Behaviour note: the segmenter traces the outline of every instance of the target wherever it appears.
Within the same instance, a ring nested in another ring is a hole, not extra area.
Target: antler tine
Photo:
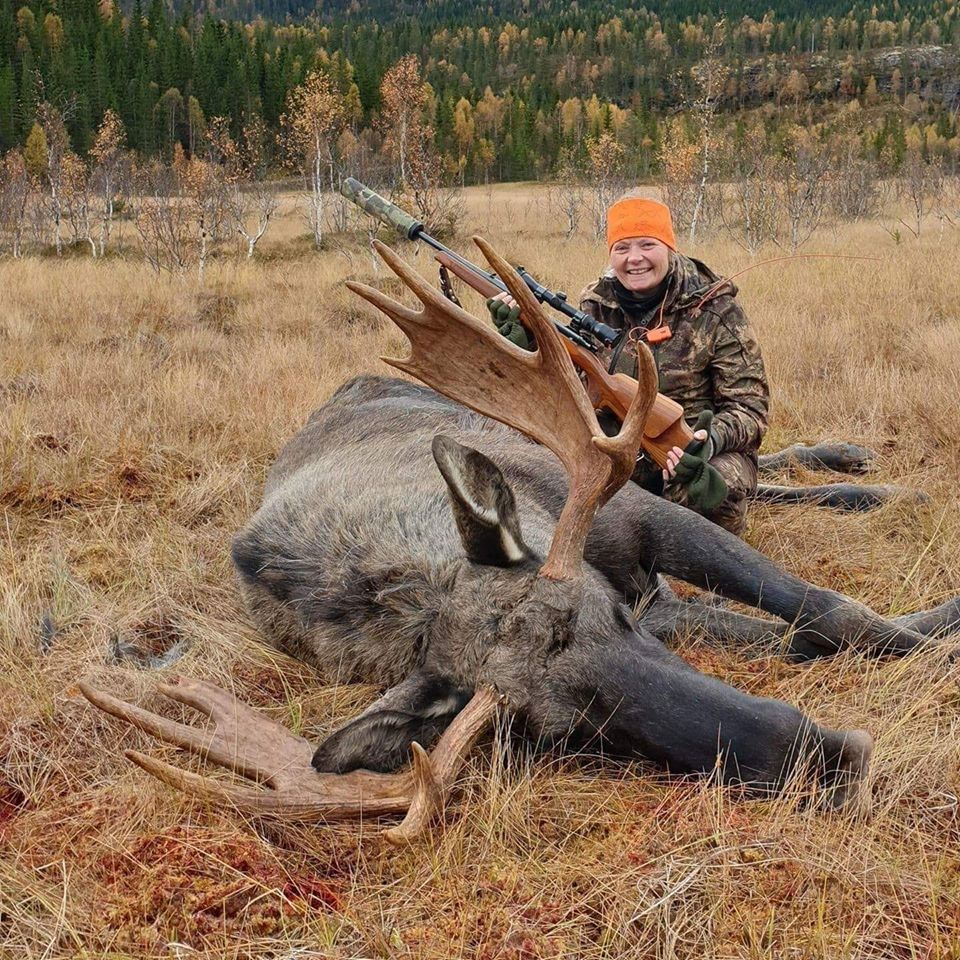
[[[638,387],[618,434],[612,437],[601,436],[593,439],[595,446],[609,456],[615,468],[601,502],[605,503],[630,477],[634,471],[644,432],[644,427],[657,396],[659,381],[656,365],[652,355],[646,344],[640,343],[637,350],[638,370]]]
[[[373,246],[391,269],[422,303],[425,309],[419,311],[408,308],[382,292],[365,284],[347,280],[347,287],[388,315],[414,342],[412,335],[417,328],[436,330],[445,323],[450,322],[445,318],[451,313],[458,323],[483,329],[483,325],[470,314],[444,297],[389,247],[378,240],[373,240]],[[385,362],[400,369],[405,369],[406,361],[390,358],[383,358]],[[526,352],[512,344],[520,357]]]
[[[378,240],[374,240],[373,245],[375,249],[392,270],[421,302],[426,307],[442,307],[446,313],[447,307],[454,307],[459,314],[458,319],[462,321],[468,321],[479,322],[471,315],[448,300],[434,287],[404,260],[389,246]]]
[[[406,816],[401,824],[384,832],[389,842],[396,844],[409,843],[425,831],[433,819],[441,813],[448,795],[469,752],[487,728],[495,714],[501,699],[492,688],[480,688],[453,721],[430,756],[417,742],[412,745],[413,761],[414,794]]]
[[[421,315],[418,311],[413,310],[401,304],[383,292],[365,284],[352,281],[346,281],[347,288],[372,304],[390,317],[402,329],[406,329],[404,325],[415,323]]]
[[[188,771],[134,750],[125,750],[124,756],[153,776],[175,789],[203,799],[228,804],[247,814],[299,822],[332,821],[379,815],[399,814],[407,810],[411,801],[408,795],[390,796],[362,796],[358,791],[351,796],[325,798],[307,794],[297,799],[283,792],[266,788],[249,787],[222,782]]]
[[[212,731],[173,721],[115,697],[84,682],[79,682],[78,687],[85,698],[92,704],[107,713],[125,721],[165,743],[186,749],[193,753],[205,753],[212,736]]]
[[[227,692],[198,680],[181,679],[177,685],[162,684],[160,690],[166,697],[187,704],[216,722],[212,729],[199,728],[173,721],[119,699],[86,684],[80,683],[80,690],[91,703],[163,741],[231,770],[245,777],[282,788],[289,769],[309,760],[313,751],[307,741],[294,735],[278,724],[237,700]]]
[[[230,722],[236,717],[239,704],[233,696],[221,688],[202,680],[177,676],[172,683],[161,683],[157,689],[166,697],[181,703],[194,709],[208,717],[221,723]]]

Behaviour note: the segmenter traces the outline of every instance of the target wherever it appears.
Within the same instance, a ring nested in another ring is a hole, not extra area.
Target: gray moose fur
[[[629,609],[657,573],[669,574],[772,612],[791,625],[789,655],[803,660],[851,645],[876,652],[904,653],[926,641],[921,633],[877,616],[859,603],[796,579],[735,537],[700,517],[628,483],[597,515],[585,551],[585,577],[577,585],[537,577],[566,497],[567,479],[558,461],[544,447],[423,387],[395,379],[362,376],[345,384],[283,449],[267,480],[262,507],[234,540],[233,556],[249,611],[264,636],[278,648],[317,667],[330,681],[374,683],[388,689],[371,707],[320,745],[313,761],[318,770],[393,769],[405,761],[411,741],[427,742],[442,732],[479,684],[493,684],[530,736],[546,747],[572,746],[652,759],[679,773],[711,771],[721,755],[723,780],[777,789],[799,764],[814,764],[832,804],[848,801],[869,761],[873,741],[864,731],[836,731],[818,725],[785,703],[751,696],[698,672],[672,653]],[[651,620],[664,638],[685,619],[668,615],[675,602],[653,603]],[[952,610],[920,621],[925,634],[943,627]]]

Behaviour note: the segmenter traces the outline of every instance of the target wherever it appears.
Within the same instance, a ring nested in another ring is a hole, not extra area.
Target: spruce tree
[[[15,146],[19,140],[15,119],[16,103],[16,87],[12,63],[9,62],[0,67],[0,153],[4,153]]]
[[[25,138],[33,126],[36,115],[36,110],[39,100],[36,79],[36,69],[31,46],[27,45],[24,50],[21,61],[21,72],[19,88],[19,101],[16,119],[21,138]]]

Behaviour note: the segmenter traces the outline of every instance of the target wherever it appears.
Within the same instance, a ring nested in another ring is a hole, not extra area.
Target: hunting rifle
[[[596,354],[599,349],[597,341],[606,346],[612,345],[621,334],[568,304],[565,294],[551,291],[539,283],[522,267],[516,267],[517,272],[540,303],[546,303],[569,318],[569,326],[554,321],[554,326],[583,382],[595,409],[607,411],[622,423],[638,388],[637,381],[622,373],[609,374]],[[436,251],[435,258],[441,266],[488,299],[508,290],[498,276],[481,269],[425,232],[423,223],[353,178],[347,178],[342,182],[341,193],[369,214],[395,229],[406,239],[425,243]],[[666,465],[667,455],[674,446],[684,449],[693,439],[693,432],[683,419],[683,408],[669,397],[658,394],[645,424],[641,446],[647,455],[662,468]]]

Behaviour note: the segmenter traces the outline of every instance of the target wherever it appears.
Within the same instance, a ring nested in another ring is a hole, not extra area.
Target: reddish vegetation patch
[[[49,483],[34,485],[13,479],[0,487],[0,502],[6,507],[18,510],[25,514],[34,514],[42,518],[51,519],[59,518],[69,508],[81,508],[91,505],[93,501],[86,498],[86,491],[68,491]]]
[[[126,463],[116,467],[116,479],[120,488],[126,495],[126,499],[137,500],[149,494],[151,486],[151,479],[147,472],[138,464]]]
[[[73,863],[84,863],[101,849],[104,837],[116,835],[130,819],[133,805],[132,797],[118,791],[70,797],[62,795],[52,802],[41,803],[34,809],[24,809],[9,823],[10,835],[15,837],[19,859],[25,867],[35,868],[59,858],[66,859]]]
[[[243,691],[241,698],[245,702],[255,706],[276,706],[286,701],[288,687],[280,670],[269,665],[243,660],[235,664],[232,670],[232,676],[238,691]]]
[[[178,482],[198,480],[202,473],[200,467],[189,458],[171,450],[155,451],[151,452],[140,448],[120,448],[104,459],[109,472],[100,480],[105,492],[129,502],[138,502],[160,496]]]
[[[339,912],[342,908],[342,899],[328,883],[300,876],[291,879],[283,886],[283,896],[292,901],[300,900],[312,909],[331,909]]]
[[[97,921],[115,934],[113,946],[158,945],[175,932],[176,938],[192,945],[222,943],[235,937],[270,936],[280,933],[286,915],[309,911],[341,911],[342,899],[335,883],[300,873],[302,862],[293,870],[279,860],[281,853],[254,836],[175,826],[159,834],[138,839],[124,852],[103,856],[95,867],[109,893]]]
[[[232,677],[240,698],[252,706],[277,707],[287,702],[290,696],[303,696],[316,691],[319,685],[317,677],[301,664],[284,663],[282,667],[270,663],[244,659],[236,662],[232,669]]]
[[[0,737],[0,847],[8,840],[13,823],[17,816],[27,809],[27,798],[25,793],[7,779],[4,773],[4,765],[9,762],[9,748]]]

